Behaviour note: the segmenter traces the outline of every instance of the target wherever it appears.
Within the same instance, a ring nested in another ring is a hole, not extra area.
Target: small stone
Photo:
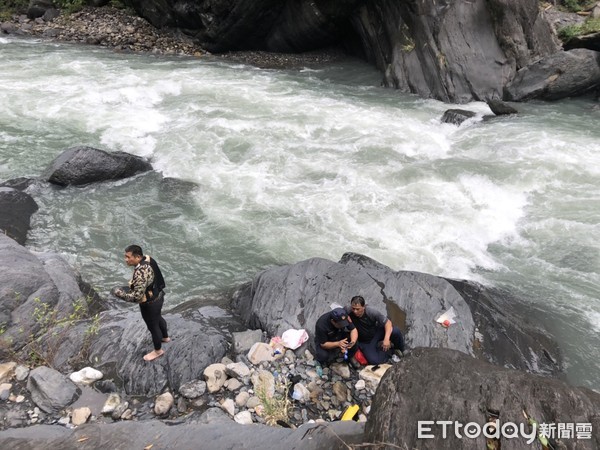
[[[17,362],[7,362],[9,363],[4,363],[0,364],[0,383],[4,383],[10,381],[15,374],[15,370],[17,366]]]
[[[30,370],[27,366],[20,365],[16,367],[15,372],[15,377],[17,381],[23,381],[28,377]]]
[[[365,380],[361,379],[357,381],[355,385],[355,389],[359,391],[364,390],[366,386],[366,384]]]
[[[70,418],[68,415],[60,418],[57,422],[60,425],[66,426],[67,425],[70,423]],[[32,423],[34,419],[37,419],[37,417],[32,416]]]
[[[245,425],[252,424],[253,422],[252,418],[252,414],[248,411],[242,411],[235,415],[234,418],[235,422]]]
[[[127,409],[121,416],[121,419],[124,420],[132,420],[134,416],[134,414],[132,410],[131,409]]]
[[[112,414],[112,413],[115,409],[121,402],[121,399],[118,393],[111,393],[105,403],[102,409],[102,414]]]
[[[246,406],[248,401],[251,395],[247,392],[243,391],[236,396],[235,401],[236,405],[241,408],[242,407]]]
[[[231,399],[225,399],[220,405],[221,408],[231,416],[233,417],[235,412],[235,405],[233,400]]]
[[[234,378],[230,378],[224,383],[224,387],[230,391],[235,391],[239,389],[242,385],[242,384],[238,379]]]
[[[155,403],[154,409],[154,413],[159,416],[166,415],[174,404],[174,400],[173,395],[169,392],[165,392],[157,397]]]
[[[87,407],[81,407],[83,408],[78,408],[74,410],[73,409],[72,417],[72,421],[73,425],[78,426],[83,424],[86,423],[91,414],[91,410]]]
[[[227,379],[226,370],[226,366],[222,364],[212,364],[205,368],[204,372],[204,376],[206,381],[207,387],[209,393],[214,393],[219,391],[224,384]]]
[[[111,414],[112,419],[115,420],[119,420],[123,414],[128,408],[129,405],[127,401],[125,401],[116,406],[114,410]]]

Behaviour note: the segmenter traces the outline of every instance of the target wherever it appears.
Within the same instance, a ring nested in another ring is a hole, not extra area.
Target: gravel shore
[[[148,53],[158,55],[173,55],[199,57],[210,54],[191,38],[176,30],[165,30],[156,28],[142,18],[131,14],[126,11],[107,6],[98,8],[88,7],[71,14],[61,14],[54,18],[47,20],[40,18],[32,20],[23,15],[14,16],[11,21],[0,23],[0,35],[5,34],[41,38],[58,41],[101,46],[113,49],[118,52]],[[336,49],[327,49],[312,52],[296,54],[272,53],[260,51],[240,51],[216,55],[228,60],[249,64],[263,68],[285,69],[318,66],[347,58],[343,51]]]

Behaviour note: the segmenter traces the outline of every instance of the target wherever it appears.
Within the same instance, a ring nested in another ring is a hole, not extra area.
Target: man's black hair
[[[365,306],[365,301],[363,297],[361,296],[356,296],[351,299],[351,305],[356,305]]]
[[[138,256],[143,257],[143,252],[141,247],[137,245],[130,245],[125,249],[125,253],[130,253],[134,256]]]

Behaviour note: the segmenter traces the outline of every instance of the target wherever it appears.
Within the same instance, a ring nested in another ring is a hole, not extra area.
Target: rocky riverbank
[[[156,28],[144,19],[126,11],[108,6],[99,8],[88,7],[71,14],[64,14],[57,11],[32,20],[25,15],[14,15],[10,21],[0,23],[0,34],[47,39],[56,41],[99,46],[108,48],[118,52],[147,53],[157,55],[193,57],[203,57],[211,54],[195,41],[177,30]],[[347,58],[342,50],[335,48],[325,50],[295,54],[285,53],[273,53],[260,51],[230,52],[218,55],[222,59],[251,64],[263,68],[287,68],[312,67]]]

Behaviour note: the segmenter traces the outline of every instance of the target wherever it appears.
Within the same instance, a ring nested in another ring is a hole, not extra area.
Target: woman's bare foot
[[[162,338],[162,342],[165,343],[171,342],[171,338],[169,337],[165,337],[167,338]]]
[[[145,355],[144,355],[143,359],[146,361],[152,361],[158,358],[164,354],[164,352],[161,348],[161,350],[155,350]]]

